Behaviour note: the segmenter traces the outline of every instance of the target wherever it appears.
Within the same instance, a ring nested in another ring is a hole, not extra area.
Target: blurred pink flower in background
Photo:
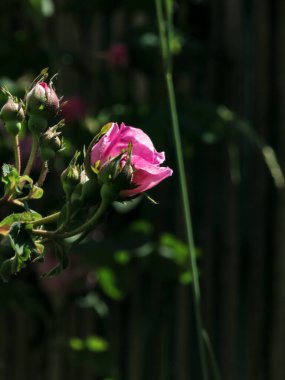
[[[109,64],[113,67],[120,68],[126,68],[129,64],[129,56],[128,49],[126,45],[122,43],[116,43],[112,45],[111,45],[109,49],[106,54],[106,59]]]
[[[67,124],[75,121],[78,121],[84,119],[87,113],[87,107],[86,103],[83,98],[77,95],[71,97],[64,105],[62,110],[62,114]]]
[[[83,290],[84,286],[88,272],[80,262],[78,258],[74,255],[70,255],[70,264],[60,275],[48,277],[41,277],[55,267],[58,263],[56,259],[50,250],[46,250],[44,261],[41,263],[37,263],[34,267],[36,272],[39,277],[39,283],[44,292],[50,297],[60,298],[72,293]]]

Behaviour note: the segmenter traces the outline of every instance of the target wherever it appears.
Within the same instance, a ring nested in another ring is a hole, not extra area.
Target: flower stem
[[[170,43],[172,23],[171,16],[171,4],[165,2],[167,23],[164,20],[162,4],[161,0],[155,0],[156,4],[156,8],[163,62],[165,70],[165,77],[170,108],[173,135],[174,139],[178,170],[183,209],[184,220],[186,229],[187,241],[189,252],[190,266],[193,276],[193,283],[194,307],[197,331],[198,342],[203,380],[209,380],[205,346],[203,339],[203,326],[201,310],[200,288],[197,261],[196,260],[195,249],[188,191],[183,156],[176,101],[173,81],[171,60]]]
[[[88,220],[85,223],[78,227],[73,230],[64,232],[50,231],[33,229],[32,232],[36,235],[53,238],[60,238],[62,239],[74,236],[79,234],[93,227],[100,219],[109,206],[109,202],[104,202],[102,201],[99,207],[94,215]]]
[[[34,227],[45,224],[51,223],[55,221],[59,218],[60,214],[60,212],[56,212],[56,213],[50,215],[37,220],[33,222],[32,223]]]
[[[38,147],[38,139],[37,135],[33,134],[32,135],[32,145],[30,155],[25,169],[23,175],[29,175],[33,166],[33,165],[36,155]]]
[[[15,162],[15,166],[20,176],[21,166],[21,159],[20,150],[19,137],[17,134],[14,139],[14,144]]]
[[[38,179],[37,184],[40,187],[42,187],[44,183],[49,170],[48,165],[48,161],[44,161],[42,165],[41,171]]]

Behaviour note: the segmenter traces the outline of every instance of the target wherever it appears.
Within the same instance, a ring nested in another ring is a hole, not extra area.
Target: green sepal
[[[38,136],[42,133],[44,132],[48,125],[47,119],[40,115],[31,115],[28,120],[28,127],[30,131],[34,134]]]
[[[91,163],[91,152],[93,147],[100,139],[102,137],[107,133],[112,126],[113,125],[113,121],[102,126],[99,133],[93,138],[88,147],[86,153],[84,160],[84,168],[86,173],[89,178],[95,177],[98,175],[92,170]]]
[[[22,127],[22,123],[20,121],[16,121],[12,120],[14,121],[6,121],[4,125],[8,133],[14,136],[17,136],[20,132]]]

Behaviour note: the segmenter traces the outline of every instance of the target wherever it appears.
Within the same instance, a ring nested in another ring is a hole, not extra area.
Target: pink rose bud
[[[20,103],[15,99],[11,96],[10,95],[7,101],[2,108],[1,111],[0,115],[8,132],[13,135],[17,135],[20,131],[22,126],[22,123],[25,117],[25,114],[21,103]]]
[[[141,130],[133,127],[126,126],[123,122],[119,128],[118,123],[112,123],[111,127],[103,136],[92,148],[90,157],[91,165],[98,174],[98,181],[105,185],[113,183],[119,186],[119,197],[124,198],[133,197],[155,186],[163,180],[172,175],[172,170],[168,167],[159,166],[164,162],[165,158],[164,152],[157,152],[154,147],[152,142],[148,136]]]
[[[54,117],[58,112],[60,108],[60,102],[58,97],[52,86],[44,82],[38,82],[28,93],[26,97],[27,111],[28,115],[40,115],[46,118],[50,117]]]

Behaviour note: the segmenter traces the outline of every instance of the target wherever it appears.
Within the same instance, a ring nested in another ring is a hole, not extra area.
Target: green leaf
[[[97,312],[99,316],[104,317],[108,315],[109,311],[107,304],[99,297],[97,293],[93,292],[88,292],[87,295],[79,299],[77,303],[80,307],[85,308],[92,308]]]
[[[183,273],[179,276],[179,281],[182,285],[186,285],[190,284],[193,280],[193,276],[192,271],[187,271]]]
[[[25,261],[27,261],[32,253],[37,251],[35,244],[33,241],[24,224],[19,222],[16,222],[12,224],[12,225],[9,232],[9,236],[11,245],[15,252]]]
[[[15,269],[15,263],[14,263],[17,258],[15,255],[14,257],[4,261],[1,265],[0,270],[0,275],[2,279],[4,282],[8,282],[10,276],[16,272]]]
[[[68,265],[69,262],[66,250],[64,245],[55,242],[54,244],[55,250],[55,255],[58,261],[58,264],[48,272],[43,275],[44,279],[46,277],[50,277],[59,275]]]
[[[130,259],[130,253],[126,250],[119,250],[114,253],[114,257],[115,261],[122,265],[125,265],[129,263]]]
[[[31,222],[39,219],[43,217],[38,213],[36,212],[24,212],[22,213],[14,213],[10,215],[3,219],[0,223],[0,227],[9,226],[10,226],[15,222]]]
[[[170,234],[166,233],[161,236],[160,241],[159,254],[164,257],[173,260],[178,265],[184,265],[186,262],[189,255],[188,254],[188,249],[187,245],[176,237]]]
[[[118,300],[122,299],[124,295],[122,291],[117,287],[116,282],[116,278],[114,272],[110,268],[106,267],[102,267],[97,270],[98,280],[98,282],[105,293],[111,298]]]
[[[76,351],[79,351],[84,349],[84,343],[82,339],[76,337],[72,337],[71,339],[70,337],[69,344],[71,348],[72,349]]]
[[[101,337],[97,336],[88,336],[85,340],[75,337],[71,337],[69,341],[69,344],[72,349],[76,351],[80,351],[84,349],[86,349],[93,352],[99,353],[107,351],[109,347],[109,345],[107,341]]]
[[[29,198],[32,199],[38,199],[42,198],[44,191],[43,189],[35,185],[34,185],[31,190],[29,194]]]
[[[20,178],[18,172],[14,166],[7,164],[3,164],[2,169],[2,173],[3,173],[2,177],[2,181],[4,184],[4,189],[5,195],[9,194],[13,194],[16,192],[20,193],[19,188]]]
[[[11,226],[8,236],[10,241],[11,246],[15,252],[15,255],[11,258],[3,262],[0,268],[0,275],[3,281],[8,281],[10,276],[18,272],[25,266],[25,262],[30,259],[31,255],[34,253],[39,253],[36,246],[28,232],[24,224],[20,222],[14,222]]]
[[[98,336],[88,336],[85,341],[86,348],[91,351],[94,352],[104,352],[108,349],[109,345],[107,341],[104,339]]]

